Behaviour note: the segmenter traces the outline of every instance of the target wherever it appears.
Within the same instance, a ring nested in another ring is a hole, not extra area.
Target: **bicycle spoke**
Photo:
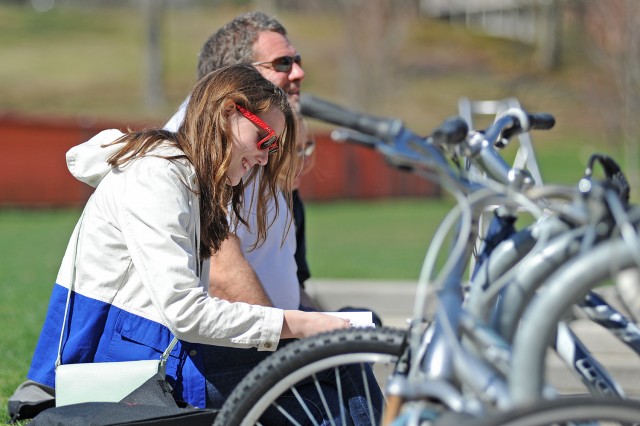
[[[333,418],[333,414],[332,414],[323,391],[322,390],[319,382],[316,376],[316,374],[313,374],[312,376],[315,386],[320,397],[324,408],[327,413],[332,426],[336,426],[334,421]],[[339,405],[342,406],[342,404]]]
[[[292,424],[296,426],[303,426],[294,418],[281,406],[274,401],[272,404],[282,415],[286,417],[288,421]]]
[[[364,364],[360,363],[360,368],[364,386],[365,388],[365,393],[367,401],[367,405],[370,421],[372,425],[376,424],[375,421],[370,391],[369,382],[366,372]]]
[[[319,426],[319,425],[314,418],[311,412],[304,401],[302,397],[297,390],[295,386],[291,388],[291,390],[297,400],[307,415],[314,425]]]
[[[259,420],[267,424],[266,418],[278,418],[286,424],[317,424],[308,420],[311,412],[316,423],[334,426],[351,423],[348,400],[355,394],[361,399],[374,397],[368,410],[376,413],[378,400],[382,395],[373,372],[373,366],[394,366],[405,347],[406,331],[382,327],[370,330],[350,329],[339,330],[294,342],[278,352],[278,356],[268,358],[238,384],[216,418],[215,426],[255,426]],[[357,365],[366,370],[371,368],[364,386]],[[362,419],[368,419],[366,404],[362,401]],[[325,418],[318,418],[316,410],[321,410]],[[304,411],[297,406],[305,404]],[[290,399],[286,403],[282,397]]]
[[[340,412],[342,424],[346,424],[345,405],[341,402],[344,401],[342,390],[341,379],[341,378],[337,367],[334,368],[334,373],[338,395],[339,406],[340,408]]]

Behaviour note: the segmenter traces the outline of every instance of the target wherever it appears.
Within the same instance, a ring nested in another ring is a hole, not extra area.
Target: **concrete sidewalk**
[[[417,282],[407,281],[343,280],[325,280],[313,279],[307,282],[308,293],[321,304],[324,310],[336,310],[345,306],[369,308],[380,316],[385,326],[405,328],[413,313],[417,286]],[[640,397],[640,363],[637,355],[623,343],[598,325],[586,320],[579,319],[572,322],[570,326],[601,363],[605,365],[629,396]],[[547,359],[548,363],[547,380],[563,393],[585,393],[585,388],[572,372],[550,351]],[[427,313],[433,313],[436,305],[435,295],[431,291],[427,297]],[[605,292],[604,297],[615,305],[616,299],[612,292]]]

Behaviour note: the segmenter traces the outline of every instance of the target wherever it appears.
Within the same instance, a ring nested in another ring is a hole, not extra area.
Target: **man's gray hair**
[[[253,53],[253,46],[258,39],[259,33],[267,31],[277,32],[286,37],[287,31],[276,19],[272,18],[261,12],[248,12],[238,16],[226,24],[213,34],[209,38],[204,44],[199,54],[198,69],[198,79],[219,68],[230,65],[239,64],[250,64],[254,62]]]

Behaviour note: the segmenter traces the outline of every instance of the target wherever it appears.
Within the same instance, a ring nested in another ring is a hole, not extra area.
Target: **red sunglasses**
[[[261,119],[256,115],[241,106],[236,103],[236,107],[242,115],[268,134],[258,142],[257,145],[258,149],[263,150],[268,150],[269,154],[275,153],[278,149],[278,136],[274,130]]]

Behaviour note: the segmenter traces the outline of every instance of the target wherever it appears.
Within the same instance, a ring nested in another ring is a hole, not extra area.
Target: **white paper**
[[[372,311],[359,311],[357,312],[322,312],[325,314],[347,319],[350,321],[351,326],[356,327],[375,327],[373,320]]]

